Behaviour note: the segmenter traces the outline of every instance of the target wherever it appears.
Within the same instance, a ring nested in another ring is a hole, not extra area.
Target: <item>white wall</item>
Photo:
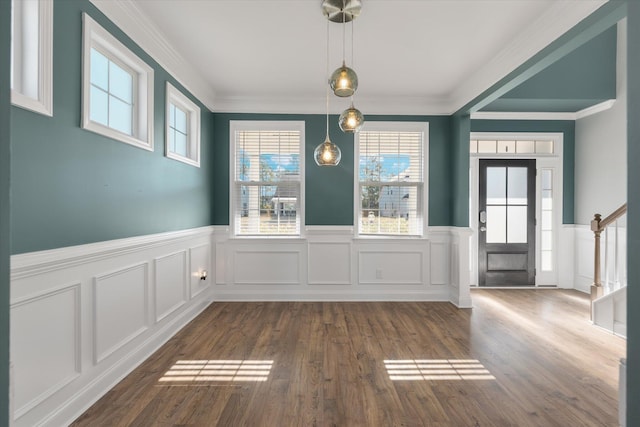
[[[469,276],[469,228],[431,227],[426,238],[355,238],[351,227],[319,227],[307,229],[305,238],[287,239],[230,239],[228,227],[205,227],[197,229],[104,242],[13,256],[11,270],[11,347],[14,419],[14,426],[66,426],[196,316],[214,300],[309,300],[322,301],[371,300],[448,301],[459,307],[470,307]],[[203,270],[208,272],[207,280],[199,279]]]
[[[617,99],[611,109],[577,120],[576,125],[575,166],[575,224],[589,224],[595,212],[606,216],[626,202],[627,158],[626,125],[627,121],[626,92],[626,19],[618,23],[617,70]]]
[[[215,232],[216,274],[216,285],[213,290],[214,300],[303,301],[448,301],[460,307],[470,307],[468,254],[470,229],[450,227],[429,227],[427,238],[355,238],[352,227],[308,227],[304,238],[282,239],[247,238],[229,238],[228,230],[221,228]]]
[[[11,341],[13,426],[60,426],[68,424],[210,304],[213,275],[211,269],[213,262],[213,226],[196,229],[110,241],[13,256],[11,260]],[[199,279],[205,269],[211,274],[206,280]]]

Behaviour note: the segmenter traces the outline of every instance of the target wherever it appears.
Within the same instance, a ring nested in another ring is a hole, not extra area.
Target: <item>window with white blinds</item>
[[[359,235],[393,235],[422,236],[426,224],[426,190],[425,183],[428,147],[426,123],[368,122],[357,136],[358,188],[356,192],[356,221]]]
[[[271,122],[231,121],[232,162],[231,215],[235,235],[246,236],[299,235],[303,221],[303,173],[304,122]]]

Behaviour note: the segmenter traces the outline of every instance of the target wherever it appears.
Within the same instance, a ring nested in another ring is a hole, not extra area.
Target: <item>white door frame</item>
[[[554,140],[554,154],[547,154],[481,153],[470,153],[470,171],[469,175],[470,183],[469,224],[473,232],[470,247],[470,286],[478,286],[478,227],[479,159],[536,159],[536,225],[535,232],[536,286],[559,286],[559,274],[560,264],[559,259],[562,235],[563,173],[563,133],[551,133],[485,132],[471,132],[470,140],[504,140],[508,141],[521,140]],[[542,169],[550,169],[554,172],[552,185],[553,191],[552,199],[553,207],[553,247],[553,267],[551,271],[542,271],[541,266],[541,195],[540,184],[541,174],[537,173]]]

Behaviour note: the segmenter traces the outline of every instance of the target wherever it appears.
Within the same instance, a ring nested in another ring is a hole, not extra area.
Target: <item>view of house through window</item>
[[[359,201],[357,205],[359,213],[358,226],[359,234],[421,235],[423,231],[424,193],[424,150],[425,131],[363,130],[358,134],[358,177],[359,181],[358,192]],[[391,129],[398,127],[390,125]]]
[[[302,198],[301,183],[301,160],[302,134],[301,130],[288,130],[284,126],[282,130],[237,130],[232,134],[235,143],[234,158],[235,172],[233,194],[233,213],[236,235],[300,235]]]

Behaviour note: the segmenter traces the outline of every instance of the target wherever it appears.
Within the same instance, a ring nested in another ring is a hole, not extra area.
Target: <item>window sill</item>
[[[153,147],[152,138],[148,141],[141,140],[92,121],[89,121],[83,124],[83,129],[87,130],[106,137],[149,151],[154,151]]]
[[[281,242],[285,242],[289,241],[292,243],[302,242],[307,240],[305,236],[299,235],[246,235],[248,236],[240,235],[231,235],[228,240],[241,241],[252,241],[256,242],[263,241],[276,240]]]
[[[186,157],[173,153],[170,152],[166,154],[167,158],[175,160],[195,167],[200,168],[200,163],[199,159],[197,160],[196,160]]]
[[[50,117],[54,116],[53,115],[52,106],[44,101],[34,99],[24,95],[22,93],[12,90],[11,95],[11,101],[14,106],[34,112],[40,114]]]
[[[355,241],[359,240],[362,241],[398,241],[425,241],[429,240],[427,235],[409,235],[405,236],[399,235],[357,235],[352,239]]]

